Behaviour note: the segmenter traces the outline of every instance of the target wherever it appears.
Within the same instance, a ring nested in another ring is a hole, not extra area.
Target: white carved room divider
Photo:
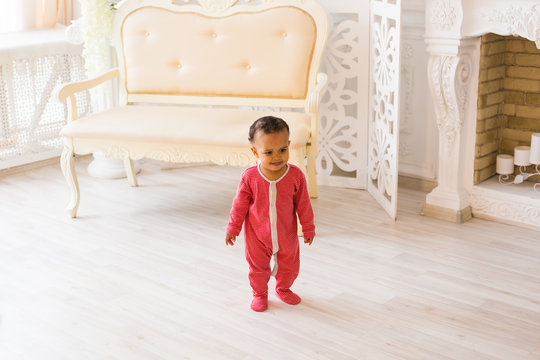
[[[316,164],[319,184],[326,185],[365,189],[367,176],[367,132],[369,64],[369,3],[356,0],[319,0],[329,14],[331,27],[321,68],[328,76],[328,89],[320,104],[319,145],[319,153]]]
[[[368,175],[367,188],[369,193],[379,202],[392,218],[396,220],[397,206],[397,197],[399,133],[398,119],[399,115],[399,97],[401,18],[401,0],[370,0],[371,16],[370,25],[371,29],[370,72],[370,97],[368,153]]]

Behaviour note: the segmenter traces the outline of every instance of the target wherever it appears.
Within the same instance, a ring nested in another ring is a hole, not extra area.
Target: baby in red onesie
[[[288,164],[289,154],[289,127],[283,119],[267,116],[256,120],[249,129],[249,137],[252,152],[258,158],[258,165],[248,168],[243,174],[232,207],[226,233],[226,245],[233,245],[244,223],[245,252],[249,267],[249,278],[253,293],[251,308],[255,311],[265,311],[268,305],[268,282],[271,275],[276,277],[276,295],[283,301],[292,305],[300,303],[301,298],[290,289],[299,272],[299,244],[297,232],[297,213],[301,224],[305,243],[311,246],[315,233],[312,209],[304,175],[298,167]],[[270,265],[272,256],[274,256],[274,265],[272,270]]]

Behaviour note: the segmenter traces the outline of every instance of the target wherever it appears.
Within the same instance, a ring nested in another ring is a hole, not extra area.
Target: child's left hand
[[[305,237],[304,239],[304,243],[308,244],[310,246],[312,244],[314,237]]]
[[[225,241],[227,246],[233,246],[236,240],[236,236],[228,234],[226,234],[226,236]]]

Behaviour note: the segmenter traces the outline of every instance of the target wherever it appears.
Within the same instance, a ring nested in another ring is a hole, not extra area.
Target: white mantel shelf
[[[537,42],[537,31],[540,25],[540,0],[534,0],[431,0],[426,2],[426,37],[458,39],[480,36],[487,33],[496,33],[500,35],[518,35]]]

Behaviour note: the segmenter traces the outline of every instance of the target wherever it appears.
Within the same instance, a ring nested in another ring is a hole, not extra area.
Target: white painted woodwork
[[[399,148],[399,97],[401,69],[400,65],[401,49],[401,1],[371,0],[371,16],[370,25],[371,29],[370,54],[370,105],[368,135],[368,183],[367,190],[383,207],[394,221],[397,215],[398,152]]]
[[[130,187],[127,180],[96,180],[85,175],[89,158],[76,161],[84,196],[78,220],[64,217],[65,183],[57,164],[0,178],[0,359],[12,360],[105,359],[156,360],[170,359],[331,360],[399,360],[410,359],[463,360],[534,360],[540,358],[540,251],[539,232],[475,218],[466,224],[458,225],[418,215],[425,193],[399,189],[398,222],[392,221],[366,191],[320,186],[318,199],[312,201],[318,233],[311,247],[301,244],[301,271],[293,289],[303,297],[299,306],[285,305],[270,291],[269,308],[266,313],[254,313],[249,307],[251,298],[242,235],[233,248],[224,246],[224,228],[243,167],[208,166],[161,171],[158,164],[143,162],[138,187]]]
[[[540,211],[540,200],[532,192],[526,195],[525,203],[521,200],[513,201],[512,191],[508,192],[509,187],[501,186],[497,189],[490,186],[489,192],[482,187],[476,189],[473,183],[474,148],[476,129],[478,76],[480,36],[488,32],[504,35],[522,36],[540,45],[540,12],[539,2],[535,0],[521,0],[509,2],[502,0],[439,0],[426,2],[426,42],[430,56],[428,68],[430,87],[435,108],[440,142],[438,156],[439,169],[438,186],[426,198],[426,205],[445,209],[455,213],[471,207],[473,215],[508,221],[507,214],[526,214],[512,217],[512,221],[517,221],[527,226],[538,223]]]

